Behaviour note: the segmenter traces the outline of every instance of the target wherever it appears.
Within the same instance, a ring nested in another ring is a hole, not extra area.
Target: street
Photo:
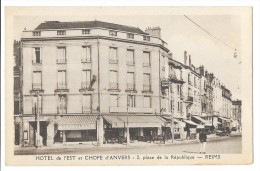
[[[123,145],[121,146],[117,146],[113,147],[113,145],[106,147],[97,147],[91,146],[84,148],[84,146],[75,148],[70,148],[72,147],[66,148],[41,148],[37,149],[33,148],[27,149],[29,148],[20,148],[15,150],[15,155],[39,155],[46,154],[44,155],[53,154],[110,154],[181,154],[198,153],[200,148],[200,144],[196,141],[197,142],[190,142],[188,143],[184,142],[180,144],[149,144],[141,146],[130,146],[128,147]],[[210,139],[207,143],[206,151],[210,154],[228,154],[241,153],[242,149],[242,136],[233,136],[231,137],[223,137],[215,139]]]

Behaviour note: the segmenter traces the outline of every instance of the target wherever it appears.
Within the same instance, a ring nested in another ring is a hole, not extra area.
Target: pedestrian
[[[204,128],[203,130],[201,130],[199,135],[200,145],[200,153],[205,154],[206,152],[206,144],[207,136]]]

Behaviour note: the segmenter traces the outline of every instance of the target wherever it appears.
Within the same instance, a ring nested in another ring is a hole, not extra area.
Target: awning
[[[186,125],[187,124],[179,120],[174,118],[174,124],[176,125],[177,123],[178,127],[185,127]],[[171,127],[172,126],[171,123],[168,122],[166,125],[166,127]]]
[[[218,117],[219,119],[224,120],[227,122],[231,122],[230,119],[229,119],[222,117]]]
[[[198,126],[199,125],[190,120],[183,120],[184,122],[194,126]]]
[[[166,121],[161,117],[157,116],[142,115],[138,116],[129,115],[128,118],[128,126],[132,128],[139,127],[160,127],[164,126]],[[105,120],[111,124],[113,128],[122,128],[127,126],[127,116],[122,116],[122,115],[120,116],[103,116]]]
[[[92,129],[96,129],[96,126],[97,116],[62,116],[58,121],[58,129],[61,130],[83,130]]]
[[[207,121],[198,116],[191,116],[194,118],[198,120],[203,123],[206,123]]]

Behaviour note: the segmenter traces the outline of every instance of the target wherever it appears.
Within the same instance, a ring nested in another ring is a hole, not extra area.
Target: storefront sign
[[[58,125],[58,129],[61,130],[81,130],[92,129],[96,129],[96,124],[92,123],[93,124],[64,124]]]
[[[132,128],[137,128],[142,127],[140,128],[151,127],[160,127],[164,125],[163,123],[145,123],[139,122],[141,123],[129,123],[128,126]],[[114,128],[122,128],[127,127],[127,123],[123,123],[124,122],[120,123],[113,123],[112,126]]]

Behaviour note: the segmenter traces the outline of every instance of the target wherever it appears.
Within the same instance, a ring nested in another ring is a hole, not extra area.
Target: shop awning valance
[[[203,123],[206,123],[207,121],[198,116],[191,116],[194,118],[198,120]]]
[[[227,118],[222,117],[218,117],[218,118],[227,122],[231,122],[231,120]]]
[[[198,126],[199,125],[190,120],[183,120],[184,122],[194,126]]]
[[[58,121],[58,129],[61,130],[81,130],[96,129],[97,120],[97,116],[62,116]]]
[[[152,115],[152,116],[147,115],[143,115],[137,116],[130,115],[129,117],[128,115],[128,126],[132,128],[139,127],[144,127],[142,128],[149,127],[160,127],[164,126],[166,121],[161,117]],[[112,125],[112,128],[120,128],[127,127],[127,116],[125,115],[121,115],[119,116],[103,116],[106,121]]]

